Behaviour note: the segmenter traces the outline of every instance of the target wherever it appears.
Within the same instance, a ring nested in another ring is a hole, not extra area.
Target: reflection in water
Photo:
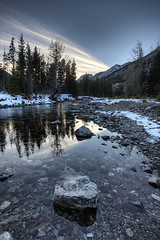
[[[88,208],[81,210],[77,209],[73,209],[61,207],[57,205],[53,205],[54,209],[55,214],[56,214],[65,218],[71,221],[72,222],[77,222],[80,226],[85,227],[87,227],[91,225],[95,222],[96,218],[96,214],[97,208]]]
[[[10,147],[16,147],[19,157],[23,157],[22,152],[24,150],[26,156],[29,157],[29,155],[34,153],[35,147],[41,148],[42,143],[47,143],[51,146],[51,150],[54,155],[61,155],[63,152],[61,141],[63,139],[67,136],[69,138],[73,138],[74,135],[75,117],[69,113],[69,110],[66,105],[57,105],[52,108],[38,107],[25,107],[21,109],[21,116],[19,111],[12,112],[10,116],[5,119],[0,115],[0,149],[2,153],[6,150],[7,142],[10,142]],[[62,124],[54,124],[53,122],[58,119]]]

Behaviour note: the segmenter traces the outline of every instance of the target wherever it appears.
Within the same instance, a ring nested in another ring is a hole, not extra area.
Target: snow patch
[[[26,99],[24,98],[20,95],[11,96],[10,94],[6,93],[0,92],[0,106],[4,107],[5,106],[10,107],[14,106],[29,105],[47,104],[50,104],[55,102],[49,98],[49,95],[41,94],[36,94],[38,95],[33,94],[30,99]],[[75,100],[70,94],[61,94],[57,96],[57,101],[61,101],[68,100],[70,101]]]
[[[156,124],[155,120],[151,121],[148,117],[143,116],[139,114],[128,111],[114,111],[116,112],[108,111],[109,112],[101,111],[96,111],[96,113],[99,113],[105,115],[120,116],[124,116],[134,121],[136,121],[136,124],[144,127],[145,131],[150,135],[153,137],[146,140],[151,143],[155,143],[159,141],[160,137],[160,122],[157,122]]]

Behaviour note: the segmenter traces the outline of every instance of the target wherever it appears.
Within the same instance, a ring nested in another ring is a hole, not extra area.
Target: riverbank
[[[118,141],[121,145],[126,146],[137,146],[141,152],[150,159],[150,162],[146,164],[153,164],[153,167],[160,171],[160,155],[159,157],[160,149],[160,103],[152,100],[118,99],[109,100],[105,99],[93,99],[87,100],[88,99],[80,101],[76,106],[73,106],[73,111],[77,112],[79,118],[84,119],[91,120],[103,127],[113,132],[117,132],[123,135]]]
[[[49,94],[34,94],[28,98],[24,97],[26,96],[17,95],[13,96],[7,93],[1,92],[0,93],[0,108],[5,108],[12,107],[23,106],[27,105],[28,106],[35,105],[39,105],[50,104],[55,103],[55,101],[51,99]],[[65,100],[69,100],[70,101],[75,99],[69,94],[62,94],[57,96],[56,101],[61,102]]]

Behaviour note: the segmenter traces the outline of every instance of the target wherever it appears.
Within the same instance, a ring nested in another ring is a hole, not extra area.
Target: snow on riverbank
[[[4,93],[0,92],[0,106],[5,107],[19,106],[24,105],[31,105],[46,104],[50,104],[55,102],[49,98],[49,95],[40,94],[34,95],[30,98],[32,99],[26,99],[21,96],[22,95],[17,95],[14,97],[7,93]],[[70,96],[72,95],[66,94],[62,94],[58,96],[56,100],[62,102],[60,101],[69,100],[74,100],[74,98]]]
[[[137,125],[143,126],[146,132],[152,136],[160,139],[160,122],[156,123],[154,121],[150,121],[148,117],[142,116],[139,114],[134,113],[132,112],[126,111],[122,111],[119,113],[114,113],[117,115],[121,115],[126,117],[132,120],[136,121]]]
[[[152,103],[152,102],[155,103],[159,104],[159,102],[158,102],[153,99],[122,99],[124,98],[118,99],[102,98],[95,97],[91,97],[92,101],[91,99],[91,103],[97,102],[107,104],[109,105],[121,102],[123,101],[128,102],[133,102],[142,103],[144,101]]]
[[[154,138],[152,139],[148,139],[149,141],[153,143],[153,142],[158,141],[160,140],[160,122],[156,123],[153,119],[153,121],[149,120],[149,118],[145,116],[143,116],[139,114],[128,111],[117,111],[113,112],[109,111],[108,112],[100,111],[96,111],[102,114],[110,115],[115,116],[123,116],[128,118],[136,122],[137,125],[143,126],[146,132]]]
[[[8,107],[13,106],[19,106],[23,104],[25,105],[42,104],[48,104],[52,102],[49,98],[49,96],[45,95],[36,95],[38,96],[34,95],[30,98],[32,99],[26,99],[21,96],[22,95],[17,95],[14,97],[7,93],[2,93],[1,91],[0,96],[0,106],[4,106]]]

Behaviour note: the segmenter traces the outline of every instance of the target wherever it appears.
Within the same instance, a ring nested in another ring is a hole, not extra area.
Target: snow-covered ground
[[[140,103],[144,101],[144,99],[126,99],[120,98],[122,99],[117,99],[103,98],[91,97],[92,101],[91,99],[91,103],[97,102],[107,104],[109,105],[121,102],[123,101],[134,102]],[[145,101],[149,102],[160,103],[158,102],[157,102],[153,99],[145,99]]]
[[[4,93],[0,92],[0,106],[9,106],[7,107],[15,106],[19,106],[23,104],[26,105],[46,104],[50,104],[54,102],[49,97],[49,95],[40,94],[36,95],[33,95],[30,100],[28,99],[24,99],[21,95],[17,95],[14,97],[7,93]],[[57,97],[57,101],[71,100],[75,100],[74,99],[71,95],[67,94],[62,94]]]
[[[156,123],[153,119],[153,121],[149,120],[149,118],[145,116],[143,116],[139,114],[128,111],[117,111],[113,112],[109,111],[108,112],[100,111],[96,111],[102,114],[110,115],[115,116],[124,116],[134,121],[136,121],[136,124],[139,125],[143,126],[145,130],[152,138],[147,140],[153,143],[153,142],[158,141],[160,140],[160,122]]]

